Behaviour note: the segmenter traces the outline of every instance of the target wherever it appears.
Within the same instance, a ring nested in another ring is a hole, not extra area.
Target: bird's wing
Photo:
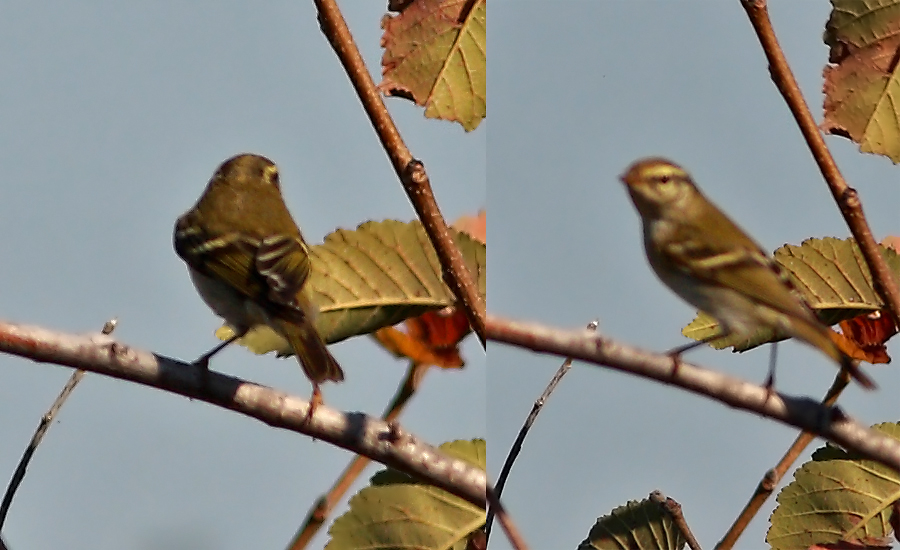
[[[255,269],[266,281],[268,288],[268,298],[275,303],[291,306],[299,306],[298,296],[310,272],[309,248],[299,235],[281,235],[267,236],[260,243],[255,256]]]
[[[247,297],[259,301],[267,301],[276,306],[284,306],[285,315],[292,316],[291,310],[303,314],[306,309],[300,292],[310,272],[308,247],[299,235],[274,235],[260,239],[240,232],[232,232],[213,236],[204,230],[201,224],[192,222],[190,212],[177,221],[174,236],[174,246],[179,256],[195,270],[226,283]]]
[[[810,320],[812,315],[801,295],[797,294],[788,275],[773,259],[768,256],[741,231],[740,237],[727,242],[720,238],[688,238],[665,245],[662,252],[666,260],[682,271],[708,283],[738,291],[753,300],[790,315]]]
[[[268,293],[267,279],[261,276],[256,267],[256,255],[261,243],[258,239],[236,232],[212,236],[205,231],[199,223],[191,223],[190,214],[185,214],[176,224],[174,235],[174,246],[177,253],[191,268],[203,274],[227,283],[236,290],[249,298],[258,298]]]

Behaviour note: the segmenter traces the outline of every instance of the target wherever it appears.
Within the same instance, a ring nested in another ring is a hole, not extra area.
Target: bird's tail
[[[838,350],[841,356],[840,362],[842,368],[848,372],[857,382],[865,388],[871,390],[877,389],[877,385],[861,370],[857,362],[848,356]]]
[[[816,323],[799,322],[794,324],[793,335],[819,349],[834,360],[855,380],[866,389],[873,390],[877,388],[873,380],[861,370],[857,362],[841,351],[829,335],[830,329]]]
[[[280,320],[276,320],[279,331],[289,342],[301,365],[307,377],[315,384],[327,381],[341,382],[344,378],[344,374],[339,364],[328,350],[326,345],[313,325],[307,318],[299,322],[295,322]]]

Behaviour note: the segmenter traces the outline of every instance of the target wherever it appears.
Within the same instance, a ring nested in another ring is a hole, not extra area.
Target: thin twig
[[[289,547],[290,550],[298,550],[306,548],[334,508],[371,460],[358,454],[348,465],[335,482],[327,494],[321,496],[311,508],[305,521]],[[429,366],[410,361],[410,365],[393,398],[382,416],[383,421],[390,423],[396,421],[407,404],[415,393],[425,373],[429,370]]]
[[[517,436],[508,454],[495,485],[495,491],[498,498],[502,496],[502,492],[513,465],[521,451],[524,440],[544,405],[563,377],[571,369],[572,358],[566,358],[540,396],[533,404],[532,408]],[[485,531],[486,536],[489,540],[494,514],[493,509],[489,509],[486,520]],[[595,332],[599,324],[599,320],[594,320],[587,325],[587,330]]]
[[[885,304],[895,325],[900,327],[900,289],[893,278],[867,223],[858,194],[855,189],[849,187],[838,168],[812,115],[777,40],[768,12],[765,0],[740,0],[756,33],[769,64],[769,69],[772,80],[785,100],[853,236],[856,241],[872,275],[874,288]]]
[[[668,513],[684,537],[688,545],[691,550],[701,550],[701,546],[690,529],[683,515],[682,508],[678,502],[671,498],[667,497],[658,491],[654,491],[649,496],[650,500],[657,503],[660,506]]]
[[[720,542],[716,545],[716,550],[730,550],[734,545],[765,502],[771,495],[786,472],[815,437],[811,432],[803,431],[798,436],[775,467],[766,472],[760,481],[753,495]],[[848,372],[842,369],[838,373],[834,381],[822,401],[822,406],[829,406],[834,405],[843,390],[850,383],[850,376]]]
[[[473,330],[484,348],[485,344],[484,329],[485,304],[477,288],[436,202],[423,164],[414,158],[402,138],[388,111],[355,43],[335,0],[314,0],[322,31],[335,51],[347,74],[403,186],[437,253],[446,283],[459,301]]]
[[[24,478],[28,466],[38,446],[42,441],[57,414],[69,396],[84,376],[85,370],[75,370],[61,391],[48,410],[42,417],[37,428],[24,452],[22,457],[8,485],[0,507],[0,530],[1,532],[16,492]],[[101,334],[110,335],[117,325],[117,319],[111,319],[102,326]]]
[[[235,411],[273,426],[308,435],[365,456],[443,489],[478,506],[486,507],[487,477],[485,471],[462,460],[453,458],[402,429],[397,423],[390,424],[358,412],[344,413],[319,404],[309,416],[310,401],[238,378],[207,370],[194,365],[127,346],[105,335],[81,336],[57,332],[39,327],[0,322],[0,351],[39,361],[72,367],[154,387]]]
[[[511,544],[515,550],[528,550],[528,546],[520,532],[510,516],[506,511],[494,490],[489,487],[487,491],[487,497],[491,509],[496,511],[495,516],[506,534]]]
[[[588,335],[583,331],[564,331],[541,325],[510,320],[488,315],[486,326],[488,339],[563,357],[570,357],[669,384],[718,401],[732,407],[749,411],[816,434],[849,450],[876,461],[900,472],[900,442],[868,428],[853,420],[837,406],[827,407],[809,398],[788,396],[723,373],[701,368],[679,360],[676,369],[670,356],[646,352],[602,336]]]

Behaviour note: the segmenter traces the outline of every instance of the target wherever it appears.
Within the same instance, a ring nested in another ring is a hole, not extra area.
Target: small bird
[[[743,231],[701,193],[685,170],[664,158],[648,158],[634,162],[621,177],[642,219],[645,251],[650,265],[660,280],[684,300],[715,318],[722,332],[714,337],[679,349],[673,355],[726,335],[748,338],[760,329],[769,328],[799,339],[818,349],[835,361],[866,389],[875,389],[875,384],[852,359],[843,353],[829,336],[829,329],[820,323],[803,299],[795,292],[786,272]],[[766,385],[772,385],[772,372]]]
[[[270,159],[254,154],[241,154],[227,160],[217,169],[197,203],[176,221],[174,233],[174,246],[177,253],[186,263],[193,283],[206,304],[233,328],[235,336],[198,359],[196,363],[206,365],[210,357],[257,325],[267,325],[289,342],[313,388],[308,418],[322,400],[319,384],[326,381],[341,382],[344,377],[343,371],[322,340],[313,323],[318,310],[308,300],[303,290],[310,271],[309,249],[283,200],[277,167]]]

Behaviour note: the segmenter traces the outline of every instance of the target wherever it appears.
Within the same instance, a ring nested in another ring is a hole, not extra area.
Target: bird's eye
[[[271,182],[277,184],[279,179],[278,176],[278,171],[277,167],[273,165],[270,165],[263,168],[264,177]]]
[[[668,183],[670,180],[670,176],[668,175],[663,175],[658,177],[658,179],[659,183],[664,184]]]

